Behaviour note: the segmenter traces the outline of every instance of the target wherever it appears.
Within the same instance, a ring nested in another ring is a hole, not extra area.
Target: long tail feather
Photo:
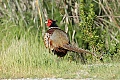
[[[71,51],[79,53],[87,53],[91,54],[96,57],[97,57],[95,53],[90,52],[90,51],[79,48],[74,46],[70,44],[66,45],[64,45],[63,48],[68,50]]]

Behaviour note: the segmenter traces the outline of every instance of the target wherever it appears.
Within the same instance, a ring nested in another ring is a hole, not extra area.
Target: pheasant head
[[[57,27],[59,26],[55,23],[57,22],[51,19],[49,19],[45,22],[46,24],[49,28],[52,27]]]

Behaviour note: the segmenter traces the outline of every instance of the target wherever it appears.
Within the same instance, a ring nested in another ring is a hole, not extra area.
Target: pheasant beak
[[[48,22],[49,21],[45,21],[46,25]]]

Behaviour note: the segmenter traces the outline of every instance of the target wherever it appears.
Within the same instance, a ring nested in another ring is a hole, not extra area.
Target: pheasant
[[[47,48],[51,51],[56,55],[59,57],[63,57],[68,53],[66,52],[71,51],[79,53],[88,53],[93,55],[96,56],[95,54],[88,51],[74,46],[70,44],[70,41],[68,36],[66,32],[60,29],[59,28],[57,24],[55,23],[57,22],[51,19],[48,19],[46,23],[46,25],[47,25],[49,29],[47,31],[44,36],[44,43],[46,47]]]

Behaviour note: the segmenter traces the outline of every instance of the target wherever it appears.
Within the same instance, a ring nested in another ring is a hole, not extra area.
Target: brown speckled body
[[[69,40],[68,36],[64,31],[59,29],[60,28],[50,28],[50,29],[46,31],[48,32],[46,32],[44,37],[44,41],[46,48],[50,48],[49,49],[55,53],[53,54],[55,54],[60,57],[62,57],[66,55],[68,50],[67,50],[63,48],[62,48],[64,44],[69,44]]]

